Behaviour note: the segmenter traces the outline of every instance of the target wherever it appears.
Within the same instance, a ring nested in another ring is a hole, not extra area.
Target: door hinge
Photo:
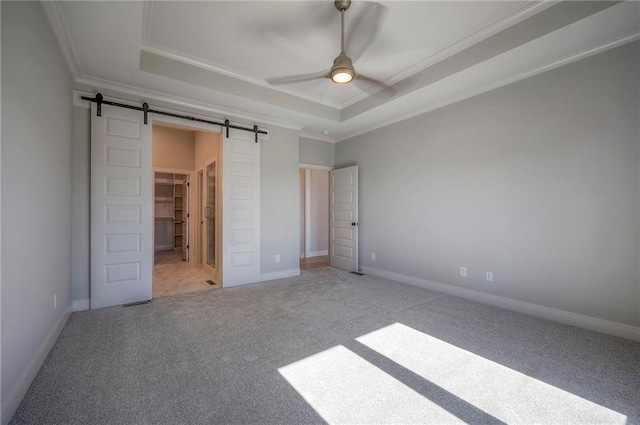
[[[186,183],[187,187],[190,187],[190,182],[188,182]]]
[[[189,213],[187,213],[186,217],[189,218]]]
[[[189,249],[189,245],[187,245],[186,247],[187,251]]]

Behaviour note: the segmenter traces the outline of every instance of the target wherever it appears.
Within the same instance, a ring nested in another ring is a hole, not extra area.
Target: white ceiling
[[[638,38],[640,31],[640,3],[495,1],[449,2],[429,1],[355,2],[346,14],[348,53],[356,55],[364,43],[369,46],[354,62],[357,72],[378,79],[393,88],[373,96],[353,85],[338,86],[326,79],[279,86],[268,85],[264,79],[327,70],[340,49],[340,17],[332,1],[213,1],[95,2],[45,2],[45,10],[75,77],[77,88],[99,90],[106,94],[129,94],[156,104],[161,100],[246,122],[289,124],[310,134],[337,140],[413,115]],[[382,15],[381,25],[372,32],[370,17],[377,11]]]

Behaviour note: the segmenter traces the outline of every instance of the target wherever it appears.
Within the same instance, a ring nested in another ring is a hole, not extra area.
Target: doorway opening
[[[152,139],[154,235],[154,262],[152,278],[152,293],[154,298],[221,287],[220,275],[216,268],[209,265],[208,257],[213,256],[215,266],[219,248],[219,242],[216,237],[220,220],[215,220],[219,215],[215,209],[201,204],[203,198],[215,206],[221,204],[215,195],[219,192],[218,166],[217,159],[220,152],[220,134],[206,132],[180,126],[154,123]],[[205,168],[211,177],[203,184],[200,179]],[[213,160],[214,168],[208,167]]]
[[[300,195],[301,203],[300,208],[301,212],[300,221],[300,270],[329,266],[329,170],[302,168],[300,172]]]
[[[189,200],[190,178],[189,174],[180,174],[155,171],[154,176],[154,264],[167,264],[178,263],[182,261],[189,261]]]

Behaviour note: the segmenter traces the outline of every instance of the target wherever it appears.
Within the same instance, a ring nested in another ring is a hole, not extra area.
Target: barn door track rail
[[[226,132],[226,137],[229,138],[229,129],[235,129],[243,131],[253,132],[255,135],[255,143],[258,143],[258,134],[269,134],[264,130],[260,130],[258,126],[254,125],[252,128],[231,124],[228,118],[223,122],[186,115],[179,114],[158,110],[150,109],[148,103],[144,102],[141,107],[137,106],[119,103],[105,100],[101,93],[97,93],[94,98],[82,96],[83,99],[97,104],[97,116],[101,116],[101,107],[103,104],[113,106],[134,110],[141,111],[144,113],[144,124],[148,124],[148,113],[152,113],[190,121],[200,122],[224,127]]]

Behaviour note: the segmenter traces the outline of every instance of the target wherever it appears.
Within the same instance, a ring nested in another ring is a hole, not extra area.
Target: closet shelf
[[[175,218],[171,216],[155,216],[155,219],[158,220],[175,220]]]

